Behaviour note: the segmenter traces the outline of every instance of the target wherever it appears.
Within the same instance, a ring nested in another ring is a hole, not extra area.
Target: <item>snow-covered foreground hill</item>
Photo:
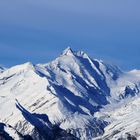
[[[134,139],[140,139],[140,128],[139,126],[140,122],[139,115],[140,106],[139,108],[140,100],[139,96],[140,84],[140,71],[136,70],[128,72],[123,72],[117,67],[95,59],[91,59],[88,55],[83,52],[74,52],[68,47],[60,56],[50,63],[34,65],[30,63],[27,63],[7,69],[0,68],[0,137],[6,137],[17,140],[19,139],[50,140],[65,140],[69,139],[74,140],[82,139],[80,140],[105,139],[116,139],[114,140],[122,139],[126,140],[130,137]]]

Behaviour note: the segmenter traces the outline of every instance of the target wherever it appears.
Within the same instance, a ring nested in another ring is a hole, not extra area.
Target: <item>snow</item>
[[[0,75],[0,122],[11,125],[14,129],[18,131],[23,135],[33,135],[36,126],[43,126],[43,133],[47,131],[50,124],[60,124],[61,128],[71,133],[82,140],[93,139],[94,137],[103,138],[107,137],[113,139],[124,137],[129,133],[138,138],[140,129],[139,126],[140,121],[138,116],[140,101],[139,95],[140,85],[140,73],[137,69],[129,72],[123,72],[117,67],[106,63],[101,60],[92,59],[85,53],[81,51],[77,52],[73,51],[69,46],[60,56],[53,61],[46,64],[40,64],[34,65],[30,62],[12,67],[3,71]],[[41,118],[37,118],[38,115],[50,119],[46,122]],[[7,132],[13,136],[15,134],[7,128]],[[16,136],[15,139],[19,139]]]
[[[115,106],[111,106],[107,107],[104,109],[99,113],[94,116],[103,117],[104,115],[104,119],[108,119],[106,120],[110,121],[110,125],[109,125],[105,128],[105,132],[103,136],[96,138],[99,139],[104,139],[106,138],[114,140],[121,138],[125,138],[126,134],[130,134],[138,139],[140,138],[140,117],[139,119],[140,113],[140,107],[139,109],[140,103],[140,99],[139,97],[136,97],[132,98],[126,100],[128,101],[122,101],[124,102],[120,104]],[[113,133],[118,132],[115,134]],[[106,117],[110,116],[109,117],[109,118]]]

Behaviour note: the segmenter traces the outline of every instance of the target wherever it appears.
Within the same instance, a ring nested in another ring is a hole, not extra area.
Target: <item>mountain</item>
[[[60,56],[53,61],[46,64],[40,64],[34,65],[30,62],[12,67],[3,71],[0,75],[0,123],[6,126],[12,126],[12,130],[5,133],[7,133],[12,139],[22,139],[17,136],[11,131],[17,131],[23,139],[27,139],[42,140],[53,140],[70,139],[75,140],[82,139],[80,140],[105,139],[120,139],[122,138],[127,139],[127,137],[138,138],[140,134],[138,125],[140,124],[138,110],[139,112],[140,73],[137,69],[129,72],[123,72],[116,66],[103,62],[102,60],[92,59],[85,53],[81,51],[75,52],[69,47],[64,50]],[[132,109],[136,107],[136,110]]]

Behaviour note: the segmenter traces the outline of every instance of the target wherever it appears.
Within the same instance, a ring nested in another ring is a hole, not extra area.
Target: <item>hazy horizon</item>
[[[108,1],[99,0],[101,1],[95,0],[96,1],[88,0],[73,0],[69,1],[63,0],[58,1],[54,0],[50,1],[46,0],[36,1],[38,0],[27,0],[23,1],[13,0],[14,1],[6,0],[2,0],[0,3],[0,64],[8,67],[30,61],[34,63],[46,63],[58,57],[61,52],[69,45],[73,50],[81,50],[87,53],[90,57],[100,59],[117,65],[125,70],[140,69],[139,53],[140,49],[140,11],[139,4],[140,6],[140,1],[120,0],[116,1],[106,0]]]

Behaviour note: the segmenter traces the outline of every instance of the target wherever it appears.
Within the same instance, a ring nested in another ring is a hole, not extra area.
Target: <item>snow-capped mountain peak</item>
[[[72,49],[70,48],[72,47],[67,47],[62,53],[62,55],[73,55],[74,53]]]
[[[87,139],[91,140],[97,136],[108,135],[106,128],[112,134],[109,139],[113,138],[116,134],[114,128],[116,129],[117,123],[120,123],[118,112],[121,113],[121,107],[124,112],[125,106],[121,105],[123,101],[127,107],[127,111],[128,115],[126,120],[129,120],[131,107],[131,101],[133,104],[138,104],[139,100],[134,103],[131,99],[135,100],[135,96],[139,97],[140,85],[139,71],[127,72],[123,72],[117,67],[106,63],[100,60],[93,59],[82,51],[76,52],[69,47],[63,51],[62,55],[57,58],[53,61],[46,64],[42,64],[34,65],[30,62],[20,65],[15,66],[3,71],[0,75],[0,122],[2,122],[2,126],[6,131],[2,130],[4,134],[11,133],[12,138],[19,137],[18,132],[24,140],[24,136],[30,135],[34,139],[44,140],[45,139],[53,140],[64,137],[69,138],[85,140]],[[124,126],[123,131],[118,132],[117,138],[120,138],[121,134],[126,133]],[[114,118],[116,113],[119,118]],[[8,127],[12,125],[12,130]],[[16,132],[15,136],[12,132]],[[125,116],[123,111],[123,118]],[[110,128],[112,124],[114,127]],[[138,105],[136,105],[137,109]]]

